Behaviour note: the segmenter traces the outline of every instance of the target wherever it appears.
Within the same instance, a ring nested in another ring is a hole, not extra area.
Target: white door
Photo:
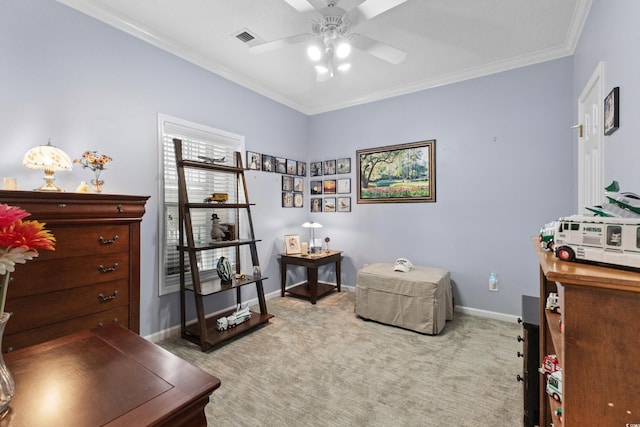
[[[580,125],[578,136],[578,212],[582,214],[590,214],[583,208],[587,206],[593,206],[602,204],[604,199],[604,154],[603,139],[604,135],[603,128],[603,97],[604,63],[600,62],[589,81],[583,90],[578,100],[578,121]]]

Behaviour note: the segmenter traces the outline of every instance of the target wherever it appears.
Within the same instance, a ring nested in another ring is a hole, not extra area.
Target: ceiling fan
[[[408,0],[366,0],[357,6],[348,11],[337,6],[339,0],[283,0],[301,13],[313,12],[318,17],[312,20],[312,32],[296,35],[250,47],[250,51],[257,53],[266,52],[292,45],[306,42],[310,42],[307,52],[311,60],[315,62],[317,81],[325,81],[333,77],[335,71],[346,71],[351,67],[347,59],[352,46],[392,64],[400,64],[405,58],[407,53],[382,42],[357,33],[352,33],[351,29],[364,21],[379,15],[407,1]]]

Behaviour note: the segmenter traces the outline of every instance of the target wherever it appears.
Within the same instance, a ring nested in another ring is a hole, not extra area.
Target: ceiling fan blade
[[[249,51],[253,53],[262,53],[267,52],[286,47],[304,42],[309,40],[309,34],[300,34],[292,36],[285,38],[276,40],[249,47]]]
[[[408,0],[367,0],[362,3],[350,11],[349,10],[348,16],[349,20],[355,25],[365,20],[370,19],[387,11],[407,1]]]
[[[287,3],[292,7],[302,13],[314,11],[324,7],[326,7],[326,3],[319,3],[313,0],[283,0]]]
[[[398,64],[404,61],[406,57],[406,52],[400,50],[381,42],[359,34],[352,34],[352,38],[351,42],[352,46],[360,50],[368,53],[392,64]]]

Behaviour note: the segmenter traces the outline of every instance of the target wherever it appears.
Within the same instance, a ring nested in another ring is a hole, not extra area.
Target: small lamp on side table
[[[301,225],[305,228],[310,228],[310,232],[311,238],[309,245],[309,251],[311,254],[318,253],[322,250],[322,246],[316,246],[315,243],[315,235],[314,230],[317,228],[322,228],[323,226],[319,223],[311,221],[308,221]]]

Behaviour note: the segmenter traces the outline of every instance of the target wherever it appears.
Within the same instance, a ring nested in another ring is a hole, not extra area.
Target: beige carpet
[[[360,319],[354,315],[354,293],[341,292],[320,299],[315,306],[305,301],[290,297],[268,300],[268,310],[276,316],[265,326],[209,353],[202,353],[197,346],[179,338],[170,338],[158,344],[222,380],[222,385],[212,396],[206,411],[210,426],[456,426],[523,426],[522,383],[516,381],[516,375],[522,372],[522,359],[515,355],[523,347],[515,338],[523,332],[520,325],[457,313],[439,336],[429,336]]]

